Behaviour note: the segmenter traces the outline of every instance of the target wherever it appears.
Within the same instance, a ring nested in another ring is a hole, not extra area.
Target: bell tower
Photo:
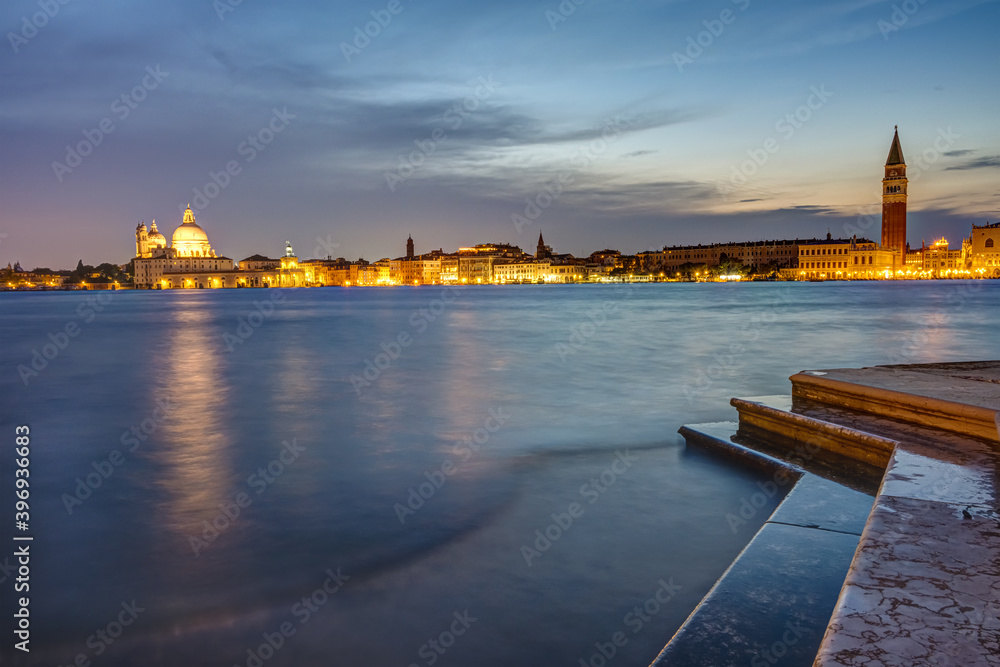
[[[900,251],[900,266],[905,266],[906,238],[906,213],[907,191],[906,167],[898,135],[898,125],[896,129],[885,166],[885,173],[883,178],[881,244],[885,248],[894,248]]]
[[[406,243],[406,259],[414,259],[414,242],[411,235],[409,236]]]
[[[151,256],[148,241],[148,233],[147,228],[143,221],[136,226],[136,257],[142,258]]]

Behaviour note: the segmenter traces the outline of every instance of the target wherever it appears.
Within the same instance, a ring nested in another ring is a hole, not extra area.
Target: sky
[[[418,253],[490,242],[512,243],[532,252],[540,230],[554,251],[582,256],[607,247],[631,253],[679,244],[857,235],[879,240],[880,180],[897,124],[909,175],[908,236],[911,245],[944,237],[957,246],[975,224],[1000,219],[1000,39],[1000,2],[983,0],[679,1],[552,0],[485,3],[425,0],[314,1],[201,0],[143,3],[102,0],[6,0],[0,14],[0,265],[19,260],[24,268],[127,262],[135,253],[135,226],[154,221],[169,239],[189,201],[218,254],[238,260],[255,253],[279,257],[289,241],[300,257],[400,257],[411,234]]]

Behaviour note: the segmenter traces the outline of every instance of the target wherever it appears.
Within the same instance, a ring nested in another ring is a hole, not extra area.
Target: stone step
[[[793,398],[837,406],[890,418],[912,424],[950,431],[983,439],[1000,445],[1000,375],[995,362],[970,362],[958,364],[938,364],[895,366],[879,366],[861,369],[837,369],[804,371],[791,376]]]
[[[812,452],[813,446],[825,448],[814,457],[837,466],[837,459],[829,457],[828,449],[836,449],[840,454],[853,451],[850,439],[857,438],[854,450],[865,442],[883,447],[895,443],[882,470],[878,472],[880,493],[934,501],[943,501],[988,507],[993,498],[999,497],[1000,463],[994,447],[988,441],[846,408],[808,401],[792,401],[786,396],[764,396],[732,401],[741,414],[740,434],[751,434],[762,449],[773,451],[773,446],[765,443],[787,439],[791,428],[786,422],[794,424],[797,449]],[[757,425],[761,420],[755,416],[765,411],[771,430],[764,431]],[[749,425],[744,428],[744,410]],[[812,471],[823,473],[822,465]]]
[[[678,667],[759,664],[810,665],[816,654],[872,504],[872,496],[848,488],[740,444],[735,421],[685,426],[680,430],[689,444],[770,473],[770,479],[763,483],[762,492],[788,493],[778,507],[654,661],[654,667]]]
[[[764,396],[751,398],[733,398],[731,403],[739,412],[739,437],[769,452],[781,451],[786,453],[781,457],[802,466],[810,464],[823,468],[825,476],[842,476],[845,480],[864,480],[868,487],[877,486],[897,444],[895,440],[815,417],[792,412],[784,407],[792,402],[789,397]]]

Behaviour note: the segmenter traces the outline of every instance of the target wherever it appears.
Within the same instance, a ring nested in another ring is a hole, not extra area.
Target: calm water
[[[15,424],[28,424],[32,434],[31,481],[31,660],[13,654],[6,620],[1,654],[6,664],[70,665],[81,653],[96,665],[580,665],[621,631],[627,640],[608,665],[647,665],[752,535],[754,523],[733,534],[724,517],[756,490],[757,475],[682,447],[675,432],[681,424],[734,418],[729,397],[789,392],[788,376],[799,369],[1000,358],[1000,282],[473,287],[453,292],[438,287],[112,294],[94,304],[95,293],[0,294],[0,431],[13,448]],[[34,349],[55,357],[25,384],[16,367],[30,367]],[[3,540],[10,545],[13,494],[3,491]],[[3,579],[3,617],[10,620],[13,576]],[[12,467],[4,463],[2,489],[12,486]],[[60,338],[68,323],[76,336]]]

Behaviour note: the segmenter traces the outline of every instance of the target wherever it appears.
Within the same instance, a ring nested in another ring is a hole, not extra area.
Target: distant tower
[[[406,243],[406,258],[410,259],[414,258],[414,243],[412,239],[412,236],[408,236],[408,239]]]
[[[149,257],[150,255],[147,229],[143,221],[136,226],[136,257]]]
[[[543,259],[547,258],[551,256],[551,249],[549,246],[545,245],[541,231],[540,231],[537,245],[535,259]]]
[[[883,180],[881,245],[886,248],[897,248],[901,253],[901,266],[905,265],[906,241],[906,212],[907,190],[906,167],[898,135],[898,125],[896,130],[885,166],[885,176]]]

